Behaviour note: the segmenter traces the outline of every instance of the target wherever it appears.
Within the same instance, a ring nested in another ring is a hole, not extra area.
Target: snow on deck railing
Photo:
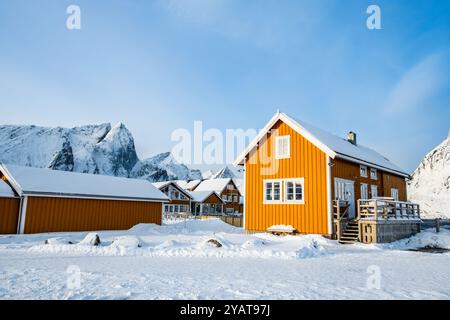
[[[382,220],[394,219],[398,220],[409,219],[420,219],[420,210],[419,205],[414,203],[401,201],[396,201],[389,198],[377,198],[373,199],[358,199],[358,219],[375,220],[384,219]]]

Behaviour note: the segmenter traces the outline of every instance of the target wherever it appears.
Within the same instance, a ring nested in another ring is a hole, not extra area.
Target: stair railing
[[[334,226],[334,230],[337,240],[340,240],[344,231],[349,220],[349,211],[350,205],[348,201],[339,200],[335,199],[337,200],[333,200],[334,216],[333,214]]]

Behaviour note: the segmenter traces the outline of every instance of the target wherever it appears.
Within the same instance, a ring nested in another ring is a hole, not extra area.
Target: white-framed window
[[[282,190],[282,180],[264,180],[264,203],[278,203],[282,202],[281,196]]]
[[[304,204],[305,191],[304,186],[304,178],[287,178],[285,179],[280,179],[264,180],[263,185],[264,190],[263,191],[263,204],[278,204],[282,203],[291,204]]]
[[[230,183],[230,184],[227,185],[227,189],[230,190],[234,190],[234,185]]]
[[[368,177],[367,170],[367,166],[363,165],[360,165],[360,176],[363,177]]]
[[[370,178],[374,180],[377,180],[377,169],[373,168],[370,168]]]
[[[237,195],[232,196],[234,197],[234,202],[238,203],[239,201],[239,196]]]
[[[374,198],[378,197],[378,189],[377,185],[371,185],[371,198]]]
[[[226,199],[230,202],[234,201],[233,200],[233,196],[232,195],[228,195],[228,199]]]
[[[362,199],[366,199],[370,198],[368,196],[368,184],[364,183],[361,183],[360,190],[361,191],[360,198]]]
[[[399,190],[396,188],[391,188],[391,197],[396,201],[400,200],[399,199]]]
[[[285,179],[284,182],[284,201],[287,203],[299,203],[303,204],[304,202],[304,180],[303,178],[300,178],[296,179]]]
[[[278,159],[283,159],[290,158],[290,137],[291,136],[288,135],[284,136],[279,136],[275,137],[275,158]]]

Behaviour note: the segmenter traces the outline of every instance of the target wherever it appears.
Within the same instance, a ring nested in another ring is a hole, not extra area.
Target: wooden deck
[[[378,243],[389,242],[408,237],[420,231],[421,222],[419,205],[410,202],[396,201],[391,198],[376,198],[374,199],[359,199],[357,202],[357,215],[355,219],[350,219],[348,215],[349,206],[347,202],[338,200],[333,201],[334,215],[333,214],[334,238],[338,240],[342,243],[352,243],[358,241],[365,243]]]

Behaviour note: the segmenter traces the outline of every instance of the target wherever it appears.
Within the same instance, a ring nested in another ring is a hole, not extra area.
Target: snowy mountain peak
[[[209,178],[212,179],[229,178],[236,178],[236,175],[227,167],[229,166],[225,166]]]
[[[197,170],[190,170],[186,165],[178,163],[170,152],[164,152],[147,159],[143,160],[136,164],[131,173],[131,177],[141,177],[153,182],[173,180],[184,180],[201,179],[201,173]]]
[[[202,178],[205,179],[210,179],[213,175],[214,173],[210,170],[208,170],[202,173]]]
[[[146,178],[152,181],[162,181],[162,179],[176,179],[201,178],[201,173],[195,170],[191,170],[185,166],[176,162],[170,152],[161,154],[141,162],[137,155],[133,136],[123,123],[119,122],[113,128],[109,122],[97,125],[89,125],[71,128],[28,126],[20,126],[6,125],[0,126],[0,161],[12,164],[61,170],[126,177]]]
[[[412,179],[408,184],[408,193],[411,201],[419,203],[424,217],[450,217],[450,135],[445,140],[425,156],[425,157],[412,175]]]

